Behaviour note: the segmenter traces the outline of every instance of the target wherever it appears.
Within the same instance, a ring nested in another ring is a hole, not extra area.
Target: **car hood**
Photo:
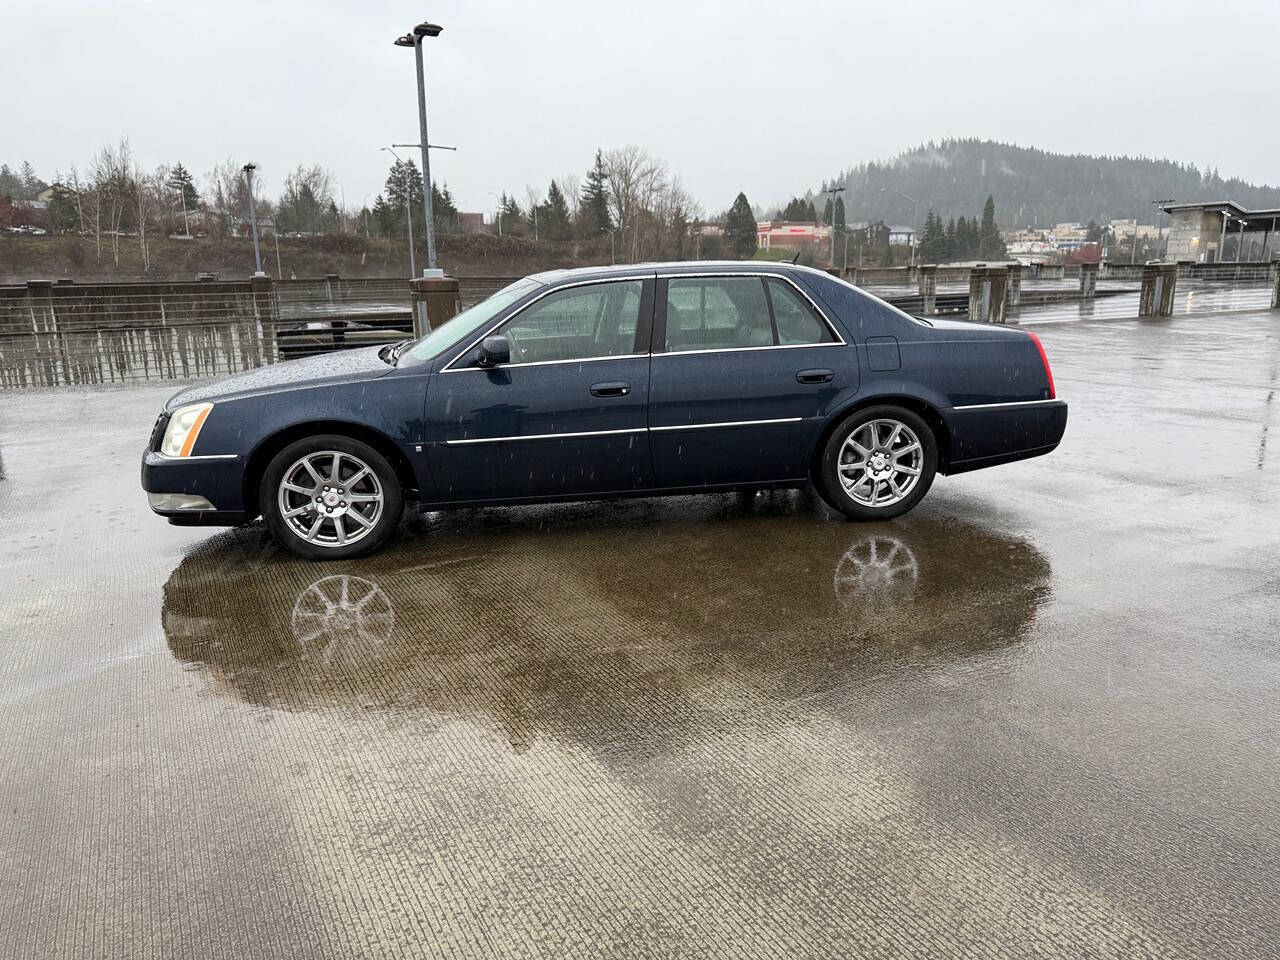
[[[349,350],[282,362],[254,369],[188,388],[172,396],[166,404],[166,411],[193,402],[236,398],[331,383],[358,381],[382,376],[396,368],[380,359],[381,346]]]

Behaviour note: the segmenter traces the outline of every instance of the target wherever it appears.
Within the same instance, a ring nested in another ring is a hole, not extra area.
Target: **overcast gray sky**
[[[1064,152],[1146,155],[1199,163],[1257,182],[1278,183],[1280,68],[1269,52],[1280,32],[1280,2],[1273,0],[1057,3],[920,0],[868,3],[742,0],[733,3],[432,0],[423,4],[310,0],[305,3],[6,0],[0,20],[6,34],[0,65],[0,162],[31,161],[43,178],[88,160],[100,144],[127,136],[145,167],[180,161],[200,176],[227,156],[259,162],[268,195],[276,195],[286,169],[318,161],[333,171],[351,208],[373,201],[387,174],[382,144],[417,140],[412,51],[391,46],[394,36],[426,17],[446,28],[426,49],[431,140],[460,147],[457,153],[433,152],[433,174],[449,183],[462,210],[491,209],[490,191],[513,191],[587,168],[597,146],[641,145],[667,162],[709,214],[726,208],[740,189],[757,205],[783,201],[846,166],[895,154],[929,139],[977,136]]]

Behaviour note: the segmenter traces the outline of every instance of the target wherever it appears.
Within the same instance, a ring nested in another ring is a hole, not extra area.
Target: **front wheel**
[[[865,520],[886,520],[903,514],[916,505],[928,491],[936,473],[938,459],[936,438],[927,423],[915,412],[897,406],[883,405],[859,410],[844,420],[827,440],[818,467],[816,485],[826,503],[850,518]]]
[[[381,546],[396,529],[403,511],[402,491],[394,469],[378,451],[363,442],[340,435],[320,435],[293,442],[278,453],[267,466],[260,489],[262,515],[280,544],[308,559],[341,559],[365,554]]]

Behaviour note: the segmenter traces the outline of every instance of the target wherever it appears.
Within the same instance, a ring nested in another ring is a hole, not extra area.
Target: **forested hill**
[[[852,221],[883,219],[897,223],[910,223],[912,204],[881,188],[893,188],[918,199],[920,223],[931,207],[944,218],[979,215],[988,194],[995,197],[997,221],[1003,226],[1024,226],[1137,217],[1141,223],[1155,223],[1155,210],[1150,200],[1169,198],[1185,201],[1230,199],[1249,207],[1280,207],[1280,187],[1251,185],[1237,178],[1223,180],[1215,170],[1201,171],[1195,166],[1166,160],[1058,154],[991,141],[953,140],[921,146],[885,163],[868,163],[840,173],[833,183],[845,185],[846,219]]]

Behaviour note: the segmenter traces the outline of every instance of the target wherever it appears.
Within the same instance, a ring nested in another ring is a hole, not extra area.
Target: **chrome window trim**
[[[647,356],[647,354],[634,354],[586,358],[558,361],[540,361],[527,364],[505,364],[494,367],[472,367],[454,368],[453,365],[499,328],[517,317],[545,297],[555,293],[580,287],[604,283],[634,282],[638,281],[642,283],[653,278],[654,274],[646,273],[637,276],[594,278],[547,288],[514,312],[498,321],[474,339],[461,351],[452,358],[439,372],[443,373],[530,366],[541,364],[585,362],[598,359],[621,359],[625,357]]]
[[[655,426],[648,428],[652,432],[683,431],[701,429],[727,428],[754,425],[764,425],[802,422],[804,417],[790,417],[784,418],[702,423]]]
[[[1055,404],[1064,402],[1056,398],[1028,401],[1014,401],[974,404],[953,405],[954,410],[968,410],[1010,407],[1025,407]]]
[[[842,342],[826,342],[824,343],[800,344],[783,344],[763,346],[715,348],[710,348],[691,350],[665,351],[651,355],[655,359],[666,356],[678,356],[719,353],[730,353],[803,348],[826,347],[840,347],[848,345]]]
[[[466,445],[492,443],[574,438],[597,436],[621,435],[643,433],[647,431],[647,427],[597,431],[566,432],[526,435],[520,435],[486,438],[471,438],[447,439],[442,442],[446,445]]]
[[[643,359],[648,358],[648,354],[633,354],[612,355],[591,357],[568,360],[559,360],[537,361],[526,363],[497,364],[489,367],[462,367],[454,369],[443,369],[441,373],[456,373],[553,365],[563,365],[612,360]]]
[[[835,338],[835,342],[799,344],[776,344],[763,346],[736,348],[713,348],[702,350],[653,351],[653,356],[692,353],[733,352],[744,350],[786,349],[800,347],[848,346],[840,332],[810,295],[787,275],[763,270],[716,270],[718,271],[678,273],[658,273],[655,278],[665,280],[700,277],[758,277],[777,280],[788,283],[805,299]]]

